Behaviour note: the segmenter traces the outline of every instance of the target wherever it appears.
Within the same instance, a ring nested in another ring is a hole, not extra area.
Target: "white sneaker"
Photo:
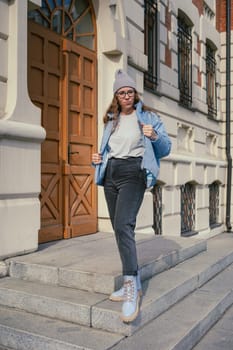
[[[109,297],[110,300],[113,301],[124,301],[124,289],[123,285],[120,289],[112,293]]]
[[[109,297],[110,300],[113,301],[124,301],[124,284],[120,289],[112,293]],[[136,277],[137,285],[137,289],[139,297],[143,296],[142,295],[142,289],[140,277],[139,271],[138,270],[138,275]]]
[[[131,322],[137,318],[139,311],[139,306],[140,296],[138,295],[137,286],[136,276],[124,276],[124,301],[122,307],[122,313],[121,318],[123,322],[127,323]]]

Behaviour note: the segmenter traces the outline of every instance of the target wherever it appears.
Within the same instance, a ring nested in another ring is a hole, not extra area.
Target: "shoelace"
[[[124,297],[126,301],[133,302],[134,300],[135,291],[134,290],[134,285],[133,281],[132,281],[128,280],[130,281],[124,282]]]

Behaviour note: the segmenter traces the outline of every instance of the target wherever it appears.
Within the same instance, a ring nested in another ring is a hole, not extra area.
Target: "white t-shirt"
[[[143,136],[138,121],[135,110],[132,114],[126,115],[120,115],[116,128],[110,137],[109,141],[110,151],[109,157],[120,158],[136,157],[143,156],[144,152]]]

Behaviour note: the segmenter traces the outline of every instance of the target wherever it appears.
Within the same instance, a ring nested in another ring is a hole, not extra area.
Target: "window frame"
[[[144,72],[144,88],[153,92],[157,91],[158,83],[158,51],[159,53],[158,44],[158,0],[145,0],[144,9],[144,51],[148,58],[148,68],[146,72]]]
[[[180,186],[180,206],[181,228],[181,236],[191,236],[197,234],[195,230],[196,220],[196,187],[192,182],[188,182],[183,185]]]
[[[206,43],[206,101],[208,108],[208,116],[211,118],[216,119],[217,115],[217,93],[216,74],[216,70],[217,65],[215,57],[216,55],[216,51],[217,51],[213,44],[211,44],[211,42],[207,40]]]
[[[84,7],[80,9],[80,14],[77,10],[79,4],[78,0],[71,1],[66,4],[64,0],[60,3],[50,0],[41,0],[41,7],[29,9],[28,14],[28,19],[50,30],[67,39],[77,43],[77,44],[93,51],[95,51],[97,46],[96,29],[96,23],[94,11],[90,0],[84,0]],[[88,29],[85,29],[87,25]]]
[[[209,188],[209,225],[211,229],[214,228],[219,225],[219,221],[220,205],[220,186],[219,182],[215,181],[208,186]]]
[[[180,93],[179,99],[179,103],[184,107],[191,108],[192,102],[192,26],[190,21],[183,15],[179,13],[177,20],[177,36],[178,58],[178,86]]]
[[[162,235],[162,203],[163,205],[162,198],[162,184],[161,186],[158,182],[153,188],[152,190],[153,200],[153,228],[155,235]]]

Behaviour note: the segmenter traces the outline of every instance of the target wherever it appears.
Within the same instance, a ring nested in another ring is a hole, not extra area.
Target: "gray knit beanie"
[[[115,94],[117,90],[123,87],[131,87],[135,89],[136,89],[136,84],[135,82],[127,73],[120,69],[118,69],[115,74],[115,80],[113,86],[113,93]]]

